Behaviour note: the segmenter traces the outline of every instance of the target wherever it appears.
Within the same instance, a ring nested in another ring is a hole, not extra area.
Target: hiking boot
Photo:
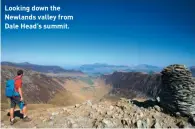
[[[15,121],[17,120],[13,119],[11,120],[10,118],[10,125],[12,125],[17,122]]]
[[[25,122],[28,122],[32,120],[27,116],[23,118],[24,123]]]

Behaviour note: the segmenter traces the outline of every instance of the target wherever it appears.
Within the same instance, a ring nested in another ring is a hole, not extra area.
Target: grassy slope
[[[93,88],[91,85],[92,83],[85,80],[86,81],[76,80],[69,80],[64,84],[64,89],[65,87],[68,92],[69,93],[61,93],[56,95],[49,103],[57,105],[74,105],[74,104],[83,102],[87,100],[92,100],[96,101],[99,100],[111,90],[111,88],[110,86],[106,86],[104,83],[99,80],[97,80],[93,81]],[[92,81],[91,79],[90,81]]]

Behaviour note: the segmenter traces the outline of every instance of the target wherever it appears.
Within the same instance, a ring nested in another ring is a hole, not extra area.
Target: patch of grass
[[[88,77],[80,77],[79,80],[83,81],[85,83],[90,84],[88,85],[93,86],[94,83],[92,79]]]
[[[95,90],[94,87],[85,87],[80,90],[82,91],[94,91]]]

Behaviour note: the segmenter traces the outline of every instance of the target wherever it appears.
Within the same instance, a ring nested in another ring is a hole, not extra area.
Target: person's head
[[[23,70],[18,70],[17,73],[18,76],[23,76]]]

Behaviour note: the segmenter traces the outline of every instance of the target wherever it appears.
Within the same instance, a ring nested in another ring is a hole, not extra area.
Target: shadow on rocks
[[[171,116],[175,116],[176,118],[176,115],[171,113],[171,112],[165,109],[160,106],[159,102],[158,102],[154,100],[147,100],[142,102],[135,100],[131,100],[131,103],[141,108],[142,106],[142,108],[151,109],[149,108],[154,109],[160,112],[167,114]]]
[[[154,107],[155,105],[159,105],[158,104],[157,102],[152,100],[148,100],[141,102],[140,102],[136,100],[131,100],[131,103],[135,104],[136,106],[145,108]]]
[[[14,110],[14,117],[19,117],[21,120],[23,118],[23,114],[19,112],[21,111],[20,110],[16,110],[15,112]],[[10,116],[10,113],[8,111],[7,116]]]

